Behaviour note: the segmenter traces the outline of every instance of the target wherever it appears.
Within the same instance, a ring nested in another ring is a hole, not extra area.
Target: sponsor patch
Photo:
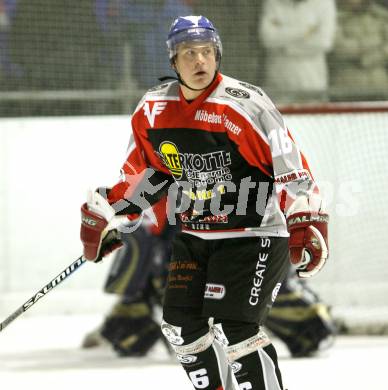
[[[252,307],[258,304],[260,295],[261,293],[261,289],[267,267],[267,261],[269,254],[264,252],[260,252],[259,254],[255,272],[253,279],[253,285],[251,289],[251,294],[249,299],[249,303]],[[261,242],[262,248],[264,243],[269,239],[264,237]]]
[[[208,153],[201,154],[197,153],[181,153],[173,142],[168,141],[164,141],[160,144],[158,153],[164,164],[170,171],[175,179],[180,180],[185,172],[188,181],[198,187],[205,184],[213,184],[217,182],[229,181],[233,178],[229,167],[232,163],[231,157],[231,153],[224,150],[215,151]]]
[[[236,135],[239,135],[242,130],[242,129],[230,120],[228,119],[227,115],[223,114],[224,125],[226,129]]]
[[[200,121],[208,123],[217,124],[221,124],[222,122],[222,118],[220,114],[213,113],[209,113],[205,110],[197,110],[194,118],[196,121]]]
[[[275,182],[279,184],[284,184],[292,181],[307,180],[311,179],[311,177],[308,171],[306,170],[300,170],[292,172],[276,176],[275,178]]]
[[[226,291],[224,286],[223,285],[207,283],[205,289],[204,298],[211,299],[216,299],[218,300],[222,299],[225,295]]]
[[[159,150],[164,163],[169,170],[170,170],[173,175],[175,179],[179,179],[182,177],[183,171],[179,156],[179,152],[177,146],[171,142],[165,141],[160,145]]]
[[[212,215],[196,218],[198,217],[192,216],[187,212],[184,212],[179,215],[180,219],[183,223],[191,223],[212,224],[219,224],[223,223],[224,224],[228,223],[228,215]]]
[[[240,85],[255,92],[256,92],[262,96],[263,96],[263,91],[258,87],[248,83],[244,82],[239,82]]]
[[[232,96],[237,98],[241,98],[246,99],[250,98],[250,94],[242,89],[236,88],[226,87],[228,88],[225,88],[226,93],[227,93]]]

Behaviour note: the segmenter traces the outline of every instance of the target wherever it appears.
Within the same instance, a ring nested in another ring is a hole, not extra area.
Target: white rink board
[[[79,240],[80,205],[85,200],[87,189],[103,185],[111,185],[117,180],[120,168],[124,160],[130,135],[129,116],[102,116],[98,117],[66,117],[19,119],[1,119],[0,125],[0,317],[15,309],[80,255],[81,247]],[[326,267],[310,284],[331,304],[335,315],[357,321],[388,321],[388,272],[386,251],[388,208],[386,201],[388,190],[387,158],[388,142],[388,114],[349,114],[342,115],[291,116],[286,118],[288,125],[309,161],[314,174],[328,198],[331,217],[330,238],[331,257]],[[103,296],[101,290],[109,264],[109,259],[98,265],[87,264],[32,309],[30,313],[97,313],[110,304],[112,297]]]
[[[300,115],[286,117],[286,122],[307,158],[313,173],[327,199],[329,213],[331,218],[329,235],[330,243],[330,259],[324,269],[311,283],[333,307],[334,313],[338,316],[352,319],[352,325],[364,323],[388,323],[388,269],[387,265],[388,256],[386,248],[387,234],[388,206],[386,199],[388,191],[388,130],[388,113]]]
[[[121,166],[126,157],[126,151],[131,133],[129,116],[112,117],[103,116],[99,117],[74,117],[18,119],[0,119],[0,143],[1,147],[0,164],[0,213],[1,217],[0,232],[0,313],[3,315],[21,304],[80,256],[82,250],[79,238],[80,216],[80,206],[86,199],[87,190],[103,185],[113,185],[119,178]],[[101,291],[109,262],[107,261],[100,265],[86,264],[49,295],[59,295],[44,299],[48,301],[47,311],[52,312],[51,302],[58,312],[93,311],[100,303],[88,298]],[[69,292],[70,297],[61,298],[64,292]],[[58,298],[63,304],[58,305]]]

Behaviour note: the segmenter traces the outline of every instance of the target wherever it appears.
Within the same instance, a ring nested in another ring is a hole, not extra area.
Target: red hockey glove
[[[304,196],[297,199],[289,209],[287,215],[287,224],[290,235],[289,241],[290,257],[291,263],[296,266],[298,276],[302,278],[307,278],[316,274],[324,265],[328,257],[328,223],[329,217],[327,213],[322,212],[319,207],[318,211],[311,210],[307,197]]]
[[[107,255],[116,249],[122,246],[119,232],[115,229],[110,228],[109,223],[114,218],[114,210],[104,198],[99,194],[95,192],[89,194],[87,203],[83,204],[81,208],[81,218],[82,216],[80,235],[83,246],[83,255],[86,260],[96,262],[101,261],[103,257]]]

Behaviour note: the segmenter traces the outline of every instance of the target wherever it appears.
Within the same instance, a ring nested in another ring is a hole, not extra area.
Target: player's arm
[[[315,275],[324,265],[328,257],[328,215],[323,206],[323,202],[306,160],[299,149],[285,125],[279,112],[274,107],[273,111],[265,111],[261,117],[261,123],[266,132],[271,153],[275,184],[278,188],[279,193],[283,195],[282,203],[287,223],[287,227],[290,234],[289,243],[291,261],[297,268],[297,272],[300,277],[309,277]]]
[[[328,257],[327,230],[328,214],[323,210],[322,201],[306,160],[302,154],[285,126],[281,115],[268,98],[263,94],[260,98],[257,112],[249,116],[240,117],[234,116],[234,121],[241,121],[241,126],[245,130],[239,134],[228,134],[238,146],[239,151],[249,164],[258,168],[271,179],[275,181],[275,187],[279,195],[281,208],[285,215],[290,236],[289,244],[291,261],[297,268],[298,276],[303,277],[312,276],[320,270]],[[228,116],[237,115],[229,111]]]
[[[120,238],[116,228],[125,219],[136,219],[139,215],[161,199],[166,193],[172,181],[171,177],[162,171],[163,167],[156,159],[152,149],[134,131],[134,140],[130,145],[126,161],[123,165],[121,179],[113,188],[100,188],[88,195],[88,201],[81,208],[82,221],[81,226],[81,238],[84,248],[84,257],[88,260],[96,262],[119,246]],[[161,171],[148,167],[155,166]]]

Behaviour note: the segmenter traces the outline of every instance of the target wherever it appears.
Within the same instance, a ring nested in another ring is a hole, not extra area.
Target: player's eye
[[[196,56],[196,52],[194,50],[188,49],[190,50],[186,50],[184,54],[186,57],[190,58],[194,58]]]

